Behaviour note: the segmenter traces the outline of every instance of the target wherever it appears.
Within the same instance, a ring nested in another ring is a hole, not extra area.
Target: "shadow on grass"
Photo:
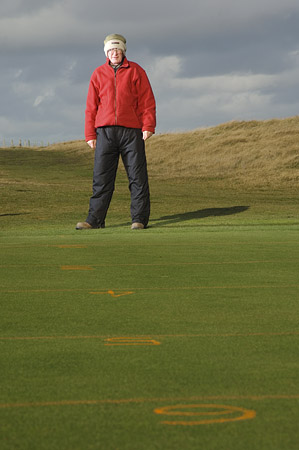
[[[14,216],[27,215],[31,213],[8,213],[6,214],[0,214],[0,217]]]
[[[234,207],[216,208],[210,208],[194,211],[184,213],[180,213],[173,215],[163,216],[158,219],[154,219],[150,221],[152,223],[151,227],[163,226],[196,219],[201,219],[213,216],[224,216],[238,214],[244,212],[249,209],[249,206],[232,206]]]

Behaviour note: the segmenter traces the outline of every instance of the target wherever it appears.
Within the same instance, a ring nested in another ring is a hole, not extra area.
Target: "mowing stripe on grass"
[[[220,289],[275,289],[280,288],[284,289],[293,288],[299,288],[299,284],[282,285],[278,284],[276,285],[271,284],[267,285],[238,285],[216,286],[200,286],[168,287],[148,287],[142,288],[138,287],[134,288],[123,288],[123,291],[167,291],[190,290],[197,290]],[[93,290],[81,288],[77,288],[75,289],[0,289],[0,293],[30,293],[65,292],[86,292],[90,294],[106,294],[113,290],[109,288],[99,290],[93,289]],[[115,291],[119,291],[116,288]]]
[[[84,244],[28,244],[4,243],[0,244],[2,248],[11,248],[15,249],[20,248],[81,248],[107,247],[107,242],[99,242],[97,241],[92,243]],[[201,247],[204,246],[208,246],[212,245],[216,246],[223,245],[232,246],[231,242],[225,241],[219,241],[215,242],[211,241],[201,241],[197,242],[191,243],[186,242],[182,243],[165,242],[157,244],[153,242],[149,244],[145,242],[141,243],[145,247],[180,247],[185,248],[190,246],[193,248],[197,246]],[[263,246],[284,245],[299,245],[299,240],[287,241],[263,241],[262,244]],[[253,243],[247,240],[245,241],[238,240],[237,243],[239,245],[247,245],[251,246]],[[135,247],[139,247],[141,244],[130,241],[128,245],[129,248]],[[126,246],[126,243],[121,244]]]
[[[161,343],[155,340],[150,338],[140,337],[114,337],[110,338],[106,338],[105,340],[105,344],[103,344],[107,346],[112,345],[133,345],[131,346],[140,345],[147,345],[145,346],[152,345],[160,345]]]
[[[287,260],[278,259],[276,260],[259,260],[237,261],[212,261],[190,262],[183,262],[151,263],[139,263],[141,262],[133,263],[110,263],[92,264],[88,266],[57,266],[57,264],[42,264],[38,263],[34,264],[10,264],[0,265],[0,268],[30,267],[59,267],[64,270],[76,270],[71,267],[90,267],[84,270],[94,270],[91,268],[104,267],[129,267],[133,266],[144,267],[152,267],[161,266],[165,267],[172,266],[205,265],[235,265],[258,264],[264,264],[287,263],[295,263],[299,262],[299,259],[295,259]]]
[[[52,247],[62,248],[60,249],[69,248],[67,249],[72,248],[80,249],[84,248],[85,249],[89,247],[87,245],[73,244],[66,244],[62,245],[56,245]]]

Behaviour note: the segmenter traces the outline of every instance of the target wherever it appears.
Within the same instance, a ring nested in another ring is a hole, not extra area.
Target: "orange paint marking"
[[[203,418],[199,420],[186,420],[162,421],[161,424],[190,426],[206,424],[230,422],[244,420],[252,419],[256,417],[256,411],[234,406],[210,404],[192,404],[190,405],[180,405],[168,406],[160,408],[157,408],[153,411],[157,414],[172,416],[194,417],[199,416]],[[231,417],[217,417],[227,415]],[[205,417],[210,417],[213,416],[212,418],[204,418]]]
[[[106,341],[105,345],[128,345],[132,346],[132,345],[136,346],[143,345],[149,346],[156,345],[160,345],[160,342],[150,338],[129,337],[115,337],[111,338],[108,338],[104,341]]]
[[[299,400],[299,394],[290,395],[280,394],[275,395],[271,394],[272,395],[258,395],[236,396],[232,395],[208,396],[204,396],[168,398],[134,398],[116,399],[74,400],[67,400],[47,401],[33,402],[11,403],[4,403],[0,404],[0,408],[21,408],[36,407],[59,406],[76,406],[85,405],[118,404],[143,403],[148,403],[178,401],[201,401],[234,400],[250,400],[254,401],[275,400]],[[231,410],[237,407],[226,406],[227,409]],[[165,407],[156,409],[161,412],[164,409],[170,407]],[[218,405],[212,405],[214,408]],[[161,413],[157,412],[157,414],[163,414]]]
[[[88,266],[71,265],[67,265],[65,266],[61,266],[61,270],[66,270],[73,271],[77,270],[80,271],[95,270],[92,267]]]
[[[219,337],[260,337],[297,336],[299,335],[299,331],[287,331],[285,332],[273,332],[239,333],[208,333],[192,334],[170,335],[172,334],[164,335],[153,335],[149,338],[146,336],[141,335],[133,338],[136,339],[156,339],[187,338],[185,339],[192,338]],[[46,339],[44,340],[65,339],[109,339],[104,335],[78,335],[76,336],[0,336],[0,340],[39,340]],[[115,339],[132,339],[132,337],[120,337]],[[103,291],[102,294],[107,294],[107,291]]]
[[[102,291],[90,292],[90,294],[95,295],[99,295],[108,294],[112,296],[114,298],[122,297],[123,296],[130,295],[134,293],[133,291],[118,291],[118,293],[112,290],[107,290],[109,291]]]
[[[118,293],[118,294],[111,290],[108,290],[108,295],[109,293],[112,297],[116,298],[127,295],[133,294],[133,292],[131,291],[127,291]]]
[[[86,245],[72,244],[66,244],[64,245],[56,245],[53,247],[59,248],[63,248],[61,249],[68,248],[87,248],[87,246]]]

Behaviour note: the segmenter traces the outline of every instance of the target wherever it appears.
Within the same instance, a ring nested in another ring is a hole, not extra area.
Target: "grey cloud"
[[[0,9],[0,16],[3,20],[3,18],[9,18],[27,16],[27,18],[30,14],[35,13],[52,5],[56,3],[62,3],[63,0],[42,0],[42,2],[38,0],[1,0]]]
[[[82,0],[50,1],[46,2],[9,0],[8,5],[20,4],[15,10],[26,11],[26,16],[17,13],[8,20],[0,19],[1,27],[0,31],[2,48],[22,48],[38,46],[48,48],[54,45],[88,45],[96,41],[101,42],[106,34],[113,30],[121,32],[128,37],[128,42],[134,42],[134,46],[150,47],[157,51],[164,48],[167,41],[168,51],[172,51],[172,46],[176,47],[177,51],[198,45],[202,39],[225,33],[229,30],[240,32],[253,26],[258,21],[271,16],[276,16],[284,20],[299,10],[299,4],[294,0],[286,0],[282,3],[276,0],[255,0],[250,2],[243,0],[186,0],[181,3],[157,0],[141,3],[135,0],[124,2],[117,1],[104,5],[95,0]]]
[[[89,79],[93,70],[105,61],[103,50],[103,39],[108,33],[119,32],[126,36],[128,44],[128,58],[138,62],[147,70],[157,99],[158,121],[158,132],[212,125],[232,119],[265,118],[269,116],[293,115],[299,112],[295,93],[299,87],[298,74],[299,59],[296,53],[299,49],[299,0],[186,0],[180,3],[169,0],[154,0],[142,3],[136,0],[116,1],[105,5],[97,0],[44,0],[2,0],[0,7],[0,47],[1,51],[0,106],[0,139],[22,137],[50,140],[79,139],[83,137],[85,100]],[[237,90],[229,83],[235,79],[239,80]]]

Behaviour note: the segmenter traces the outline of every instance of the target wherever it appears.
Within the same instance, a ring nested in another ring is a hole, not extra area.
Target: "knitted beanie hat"
[[[110,50],[116,48],[122,50],[122,51],[125,56],[126,50],[126,40],[122,35],[116,34],[110,34],[105,38],[104,43],[104,51],[107,58],[108,52]]]

